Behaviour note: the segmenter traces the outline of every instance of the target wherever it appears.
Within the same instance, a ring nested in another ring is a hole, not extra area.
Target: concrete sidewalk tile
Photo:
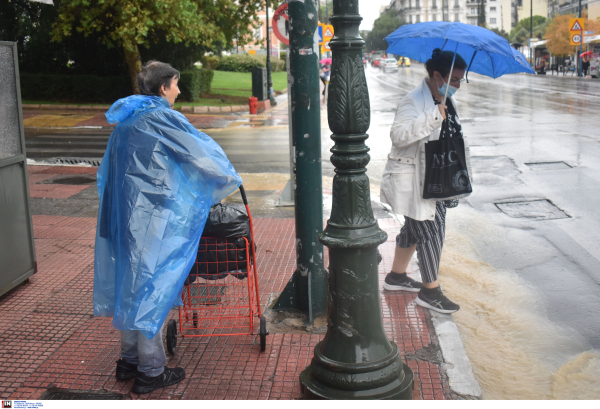
[[[70,197],[86,189],[92,185],[65,185],[55,184],[53,189],[45,190],[30,189],[30,197],[35,198],[58,199],[65,199]]]

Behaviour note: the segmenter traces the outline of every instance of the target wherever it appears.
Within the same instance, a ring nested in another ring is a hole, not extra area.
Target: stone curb
[[[225,113],[249,111],[249,107],[246,105],[241,105],[237,106],[181,106],[180,112],[185,113]],[[53,109],[70,110],[98,110],[107,111],[111,105],[81,105],[83,106],[70,105],[35,104],[23,104],[22,109],[45,109],[49,110]]]
[[[460,395],[477,399],[482,399],[482,393],[478,382],[475,377],[470,361],[467,355],[458,329],[451,314],[443,314],[430,310],[430,313],[443,357],[444,361],[444,365],[449,381],[449,385],[452,391]]]

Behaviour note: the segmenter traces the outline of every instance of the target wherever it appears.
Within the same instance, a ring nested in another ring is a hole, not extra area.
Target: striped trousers
[[[405,223],[396,239],[396,246],[402,248],[409,248],[416,244],[417,256],[422,279],[426,283],[431,283],[437,280],[441,255],[445,237],[445,229],[446,205],[446,201],[438,201],[436,205],[436,214],[434,220],[418,221],[405,216]]]

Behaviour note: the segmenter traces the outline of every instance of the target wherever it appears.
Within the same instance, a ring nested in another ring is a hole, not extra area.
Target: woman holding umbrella
[[[391,272],[386,276],[384,286],[386,290],[419,292],[415,303],[442,313],[452,313],[459,310],[459,306],[444,295],[438,283],[438,271],[445,234],[445,223],[446,207],[456,207],[458,201],[448,201],[432,199],[423,199],[421,193],[421,176],[425,171],[420,158],[424,157],[425,142],[445,137],[462,137],[462,130],[452,95],[460,88],[467,66],[465,59],[451,51],[442,51],[435,49],[431,57],[425,64],[428,74],[421,84],[403,98],[398,107],[391,130],[392,148],[383,174],[381,190],[381,201],[390,205],[396,214],[402,214],[405,218],[405,223],[396,239],[396,250]],[[416,282],[406,274],[406,269],[416,249],[423,283]],[[442,103],[447,90],[448,98],[445,105]],[[454,65],[451,71],[453,59]]]

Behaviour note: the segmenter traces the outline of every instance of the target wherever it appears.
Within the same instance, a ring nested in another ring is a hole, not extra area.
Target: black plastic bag
[[[454,199],[468,196],[472,191],[466,160],[464,140],[459,137],[451,137],[427,142],[425,145],[426,168],[423,189],[423,199]]]
[[[248,242],[248,252],[251,252],[252,238],[250,233],[249,218],[242,205],[218,203],[212,206],[201,238],[197,258],[186,284],[194,282],[196,276],[209,280],[217,280],[223,278],[229,273],[239,279],[247,278],[247,257],[245,237]]]

